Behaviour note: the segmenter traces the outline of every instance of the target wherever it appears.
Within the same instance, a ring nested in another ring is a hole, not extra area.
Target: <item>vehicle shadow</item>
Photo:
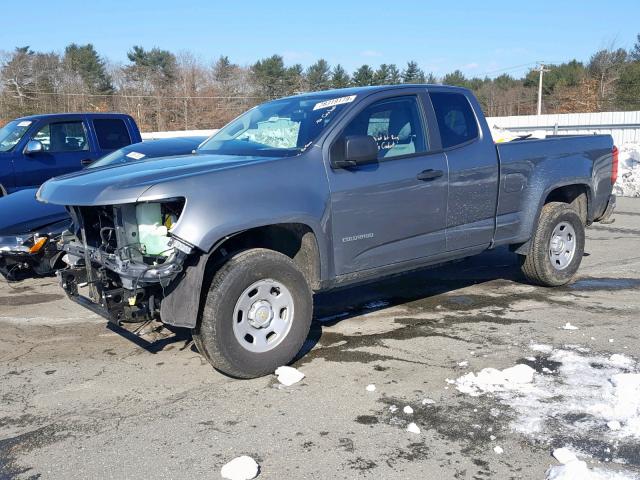
[[[345,320],[367,313],[420,300],[424,300],[461,289],[473,285],[498,280],[524,282],[524,277],[520,270],[517,255],[511,252],[505,246],[462,260],[397,275],[383,279],[341,288],[318,294],[314,297],[314,317],[310,332],[303,347],[293,362],[299,360],[312,350],[320,340],[324,328],[333,326]]]
[[[367,313],[402,304],[431,298],[476,284],[497,280],[504,280],[522,282],[524,278],[520,271],[517,255],[502,247],[476,256],[434,267],[430,267],[377,280],[370,281],[317,294],[314,298],[314,317],[309,334],[301,350],[292,362],[298,361],[313,349],[321,339],[323,328],[333,326],[342,321]],[[183,347],[198,351],[191,342],[191,331],[187,329],[157,325],[157,329],[147,328],[152,334],[141,334],[145,329],[140,327],[116,326],[110,323],[107,327],[150,353],[157,354],[170,345],[182,342]]]

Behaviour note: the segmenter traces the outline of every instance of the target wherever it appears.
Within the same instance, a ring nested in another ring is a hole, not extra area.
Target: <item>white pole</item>
[[[537,111],[537,115],[540,116],[542,111],[542,84],[543,78],[544,66],[542,63],[539,68],[539,83],[538,94]]]

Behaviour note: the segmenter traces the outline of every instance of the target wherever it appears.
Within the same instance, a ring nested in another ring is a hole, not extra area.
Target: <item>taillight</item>
[[[618,169],[619,153],[618,149],[615,145],[612,150],[612,162],[611,179],[611,183],[614,184],[616,183],[618,175]]]

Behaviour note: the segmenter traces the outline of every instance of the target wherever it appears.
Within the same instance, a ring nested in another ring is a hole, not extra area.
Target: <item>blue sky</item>
[[[535,61],[559,62],[571,59],[587,60],[590,54],[613,43],[624,48],[631,48],[640,29],[640,1],[624,0],[614,2],[561,0],[551,1],[429,1],[397,0],[356,2],[330,0],[318,1],[252,1],[100,0],[32,0],[27,8],[21,7],[16,10],[16,21],[11,20],[12,12],[5,9],[0,34],[0,50],[10,50],[17,46],[28,45],[37,50],[61,50],[70,42],[93,43],[101,54],[116,62],[126,62],[126,51],[136,43],[148,48],[156,46],[176,52],[188,49],[206,62],[225,53],[236,63],[247,65],[260,58],[277,53],[283,55],[287,63],[301,63],[306,66],[322,56],[332,64],[340,63],[350,71],[365,62],[375,67],[381,63],[403,64],[414,58],[425,71],[442,75],[457,68],[469,75],[499,74],[503,71],[516,75],[522,74]]]

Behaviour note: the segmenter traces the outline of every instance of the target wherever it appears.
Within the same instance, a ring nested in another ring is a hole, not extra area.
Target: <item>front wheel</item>
[[[290,258],[278,252],[265,249],[251,249],[236,254],[220,268],[213,278],[205,303],[200,324],[193,334],[197,348],[214,367],[224,373],[237,378],[254,378],[274,372],[276,368],[290,362],[300,350],[309,332],[313,309],[312,293],[306,280]]]
[[[521,269],[528,281],[532,283],[544,286],[558,286],[566,284],[573,278],[579,267],[584,253],[585,237],[584,226],[578,212],[568,204],[560,202],[551,202],[543,206],[537,227],[531,240],[531,244],[528,254],[521,261]]]

